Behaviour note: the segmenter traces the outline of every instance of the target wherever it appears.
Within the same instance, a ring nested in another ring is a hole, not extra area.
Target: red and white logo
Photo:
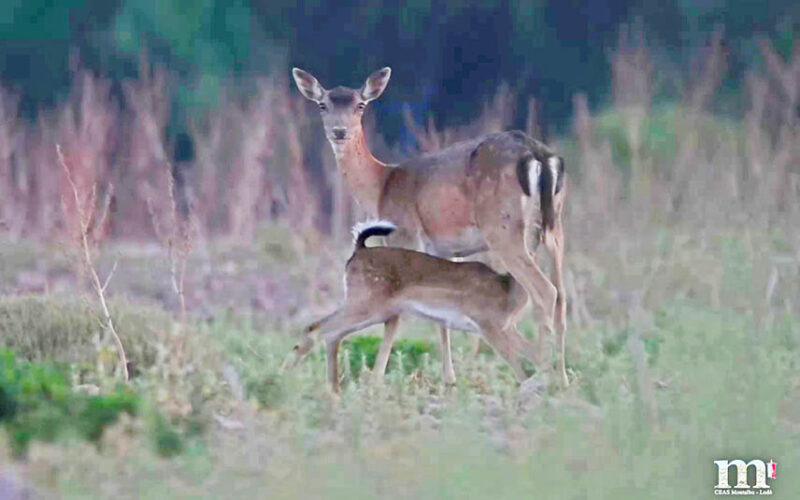
[[[758,459],[751,460],[746,463],[738,458],[733,460],[717,460],[713,463],[717,466],[718,478],[714,491],[715,495],[772,495],[771,486],[767,484],[767,479],[775,479],[777,472],[777,463],[772,460],[768,462]],[[729,471],[731,467],[735,467],[736,475],[736,483],[733,487],[729,482]],[[751,485],[748,479],[748,470],[753,469],[754,484]]]

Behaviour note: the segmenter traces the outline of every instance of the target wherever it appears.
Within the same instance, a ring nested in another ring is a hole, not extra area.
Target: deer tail
[[[517,176],[521,189],[526,196],[532,196],[532,186],[536,185],[540,199],[540,208],[542,219],[542,227],[545,231],[554,229],[555,220],[554,195],[562,189],[564,168],[562,158],[556,155],[549,156],[544,164],[532,154],[526,154],[521,157],[517,164]]]
[[[366,247],[365,243],[367,239],[373,236],[388,236],[396,230],[396,227],[392,222],[382,220],[380,221],[372,221],[356,224],[353,229],[353,233],[355,242],[355,251]]]

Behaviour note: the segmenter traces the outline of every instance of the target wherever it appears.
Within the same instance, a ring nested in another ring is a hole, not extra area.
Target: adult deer
[[[392,165],[383,163],[372,155],[367,145],[362,125],[362,117],[368,103],[380,96],[388,85],[391,69],[386,67],[371,74],[360,89],[338,86],[327,91],[310,73],[293,67],[293,78],[302,95],[319,106],[326,135],[333,149],[338,167],[361,207],[371,215],[394,222],[398,228],[390,239],[390,245],[422,249],[438,257],[461,257],[487,250],[501,259],[508,270],[521,284],[532,299],[540,325],[540,344],[556,327],[561,356],[559,373],[563,386],[568,385],[565,362],[566,299],[563,286],[564,239],[562,217],[566,188],[563,160],[546,146],[517,131],[496,133],[463,142]],[[444,326],[441,330],[444,379],[446,383],[455,383],[448,331]],[[545,276],[533,258],[540,241],[544,242],[554,261],[552,281]],[[390,353],[397,328],[397,316],[387,320],[380,353]],[[376,363],[375,371],[380,376],[386,368]],[[547,351],[543,350],[545,367],[550,367]],[[534,195],[540,199],[538,204],[529,202]]]
[[[372,236],[388,236],[396,229],[393,224],[380,222],[356,231],[355,251],[347,263],[345,275],[345,304],[332,314],[310,325],[306,330],[304,339],[294,347],[294,354],[285,361],[283,368],[290,368],[297,364],[313,347],[315,334],[325,342],[328,378],[334,392],[339,392],[337,359],[338,349],[343,338],[356,331],[386,321],[403,313],[416,315],[452,327],[478,333],[507,361],[518,381],[522,382],[526,375],[519,360],[538,361],[533,346],[520,335],[516,327],[516,320],[528,301],[526,291],[513,277],[496,273],[481,262],[453,262],[416,251],[390,247],[366,247],[365,241]],[[376,359],[375,365],[388,361],[379,355]]]

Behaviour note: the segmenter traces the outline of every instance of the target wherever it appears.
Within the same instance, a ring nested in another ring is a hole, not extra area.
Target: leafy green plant
[[[256,379],[251,379],[247,381],[246,386],[247,393],[256,399],[261,406],[265,408],[277,408],[286,398],[286,390],[281,379],[273,374],[268,374]]]
[[[432,342],[418,339],[399,339],[394,343],[387,372],[398,368],[398,358],[402,360],[403,373],[408,374],[422,367],[424,355],[436,352]],[[373,368],[382,337],[365,335],[352,338],[343,342],[343,350],[347,351],[350,364],[349,368],[352,376],[357,379],[364,363],[369,370]]]
[[[139,397],[129,389],[121,387],[107,395],[90,395],[73,391],[67,381],[66,370],[50,363],[19,362],[12,351],[3,348],[0,352],[0,423],[8,429],[13,452],[17,455],[24,455],[31,440],[52,441],[65,434],[73,434],[98,444],[106,427],[114,423],[121,413],[138,414]]]
[[[167,457],[171,457],[182,453],[185,447],[184,439],[181,433],[159,412],[153,411],[150,416],[150,433],[157,452],[160,456]]]

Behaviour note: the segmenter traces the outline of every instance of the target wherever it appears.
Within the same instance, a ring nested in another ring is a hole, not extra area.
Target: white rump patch
[[[560,159],[556,155],[548,157],[548,162],[550,169],[552,173],[552,180],[553,178],[552,187],[553,195],[555,195],[555,192],[558,181],[558,173],[560,165]]]
[[[528,186],[532,196],[534,192],[538,192],[538,185],[539,177],[541,174],[542,163],[535,158],[532,158],[529,163],[528,170]]]

